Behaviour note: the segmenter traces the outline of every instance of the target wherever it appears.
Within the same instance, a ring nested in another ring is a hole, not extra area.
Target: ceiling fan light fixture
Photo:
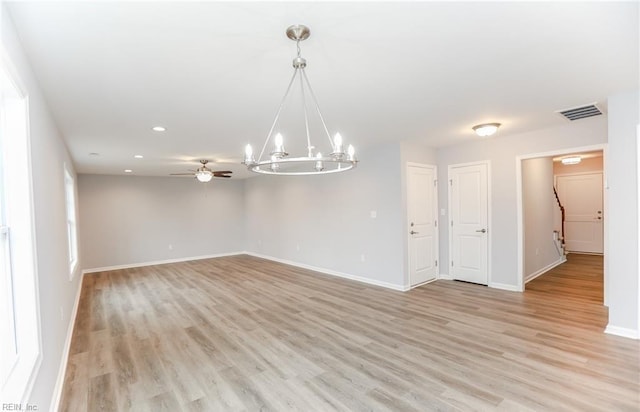
[[[578,164],[581,162],[582,158],[579,156],[570,156],[568,157],[562,158],[561,161],[563,165],[573,165]]]
[[[487,137],[492,135],[496,133],[498,129],[501,125],[500,123],[488,123],[484,124],[481,124],[477,125],[472,128],[478,136],[483,137]]]
[[[162,126],[156,126],[152,127],[152,130],[158,132],[162,132],[166,131],[166,128]]]
[[[297,48],[297,55],[293,62],[294,71],[271,126],[257,159],[250,144],[245,147],[244,163],[250,171],[257,173],[279,175],[309,175],[333,173],[346,171],[354,168],[357,164],[354,147],[350,144],[345,154],[343,139],[338,132],[332,139],[307,76],[305,69],[307,62],[300,54],[300,42],[310,37],[310,31],[308,27],[303,25],[293,25],[288,28],[286,32],[288,38],[296,42]],[[306,153],[291,158],[285,149],[283,134],[279,133],[274,134],[279,122],[280,115],[289,94],[296,79],[298,79],[302,100],[302,107],[304,115],[304,124],[306,132]],[[314,106],[329,143],[330,150],[324,151],[330,155],[322,155],[320,149],[314,153],[316,146],[312,145],[309,123],[307,96],[309,96],[311,101],[309,105]],[[274,148],[270,153],[265,151],[271,140]]]
[[[198,181],[204,183],[211,181],[213,177],[213,173],[209,170],[200,170],[196,172],[195,176]]]
[[[190,173],[171,173],[170,176],[188,176],[195,177],[199,182],[206,183],[212,180],[214,177],[219,178],[231,178],[230,174],[234,172],[230,170],[212,170],[206,166],[210,162],[205,159],[199,161],[201,165],[198,169],[190,171]]]

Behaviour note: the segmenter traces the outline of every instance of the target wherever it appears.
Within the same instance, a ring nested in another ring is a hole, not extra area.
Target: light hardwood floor
[[[238,256],[85,275],[63,392],[61,411],[172,411],[300,410],[305,411],[359,410],[426,411],[434,410],[639,411],[639,342],[602,333],[608,316],[601,302],[602,275],[595,266],[603,264],[600,257],[571,255],[568,263],[529,283],[526,293],[507,292],[453,281],[438,281],[404,293],[361,284],[247,256]]]

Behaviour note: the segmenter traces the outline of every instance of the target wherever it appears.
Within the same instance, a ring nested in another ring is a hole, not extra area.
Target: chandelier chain
[[[322,114],[315,94],[307,77],[304,67],[301,71],[306,83],[315,106],[325,132],[331,146],[331,148],[335,150],[335,146],[325,122],[324,118]]]
[[[313,157],[312,150],[311,139],[310,134],[308,116],[307,106],[306,101],[304,89],[304,80],[302,74],[300,77],[300,82],[302,102],[304,114],[304,118],[306,133],[307,141],[308,157]],[[300,69],[296,68],[296,71],[300,70],[304,71],[304,69]]]
[[[280,104],[266,139],[259,156],[258,159],[262,159],[264,152],[272,134],[279,119],[280,115],[285,103],[287,97],[290,91],[295,79],[298,72],[297,70],[294,70],[293,76],[292,76],[288,86]]]

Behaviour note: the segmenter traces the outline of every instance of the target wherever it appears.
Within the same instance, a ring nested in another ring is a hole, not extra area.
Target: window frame
[[[74,175],[66,163],[63,164],[65,199],[65,206],[68,248],[69,280],[73,280],[78,263],[78,240],[77,217],[77,197],[75,191],[75,180]]]
[[[30,121],[30,104],[27,90],[3,45],[0,45],[0,111],[16,111],[21,117],[17,120],[6,118],[0,135],[4,135],[8,129],[16,128],[19,138],[3,139],[2,165],[3,171],[3,191],[0,195],[4,197],[11,251],[12,272],[21,274],[12,278],[15,318],[15,335],[17,350],[17,361],[11,370],[5,372],[6,378],[0,385],[0,398],[4,403],[26,404],[42,364],[42,343],[38,273],[36,233],[31,154]],[[4,94],[10,88],[15,96],[6,98]],[[20,199],[9,204],[7,192],[11,194],[11,199]]]

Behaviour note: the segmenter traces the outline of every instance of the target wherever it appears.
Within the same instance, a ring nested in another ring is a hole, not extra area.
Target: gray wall
[[[562,257],[554,245],[553,233],[554,229],[554,212],[559,209],[553,192],[554,178],[552,157],[529,159],[522,161],[522,187],[524,230],[524,273],[525,279],[554,263],[558,262]]]
[[[518,288],[517,232],[516,157],[556,150],[607,143],[607,117],[601,116],[578,121],[550,129],[545,129],[514,135],[508,135],[508,125],[499,131],[500,137],[480,139],[475,142],[446,147],[438,150],[439,181],[447,182],[447,165],[486,160],[491,161],[491,196],[490,200],[491,214],[491,264],[490,283],[514,288]],[[448,229],[447,225],[440,225],[440,261],[449,261]],[[439,189],[440,208],[447,208],[447,185],[440,184]],[[447,273],[447,267],[443,265],[440,273]]]
[[[358,153],[362,161],[357,168],[344,174],[304,177],[262,176],[248,179],[245,184],[247,239],[247,251],[343,273],[400,287],[404,285],[403,219],[401,193],[400,143],[393,143],[374,148]],[[378,213],[376,218],[371,218],[371,211]]]
[[[33,182],[33,201],[34,205],[38,280],[42,346],[42,362],[28,402],[39,406],[41,410],[47,410],[52,398],[61,362],[72,310],[79,285],[80,277],[77,272],[70,281],[68,261],[63,163],[72,168],[71,159],[40,90],[8,14],[2,4],[2,43],[15,67],[29,97],[29,128],[31,144],[31,158]],[[81,260],[77,267],[82,267]]]
[[[244,250],[244,181],[216,179],[206,185],[189,178],[86,175],[80,175],[78,181],[80,219],[81,223],[80,239],[82,246],[83,269],[142,263],[217,254],[240,252]]]
[[[640,123],[640,92],[635,91],[610,97],[608,102],[609,116],[609,149],[606,161],[608,188],[608,211],[605,207],[605,218],[608,224],[610,246],[606,256],[608,263],[608,282],[605,287],[609,309],[609,327],[635,331],[636,335],[640,331],[639,318],[638,223],[638,204],[637,145],[637,128]]]

